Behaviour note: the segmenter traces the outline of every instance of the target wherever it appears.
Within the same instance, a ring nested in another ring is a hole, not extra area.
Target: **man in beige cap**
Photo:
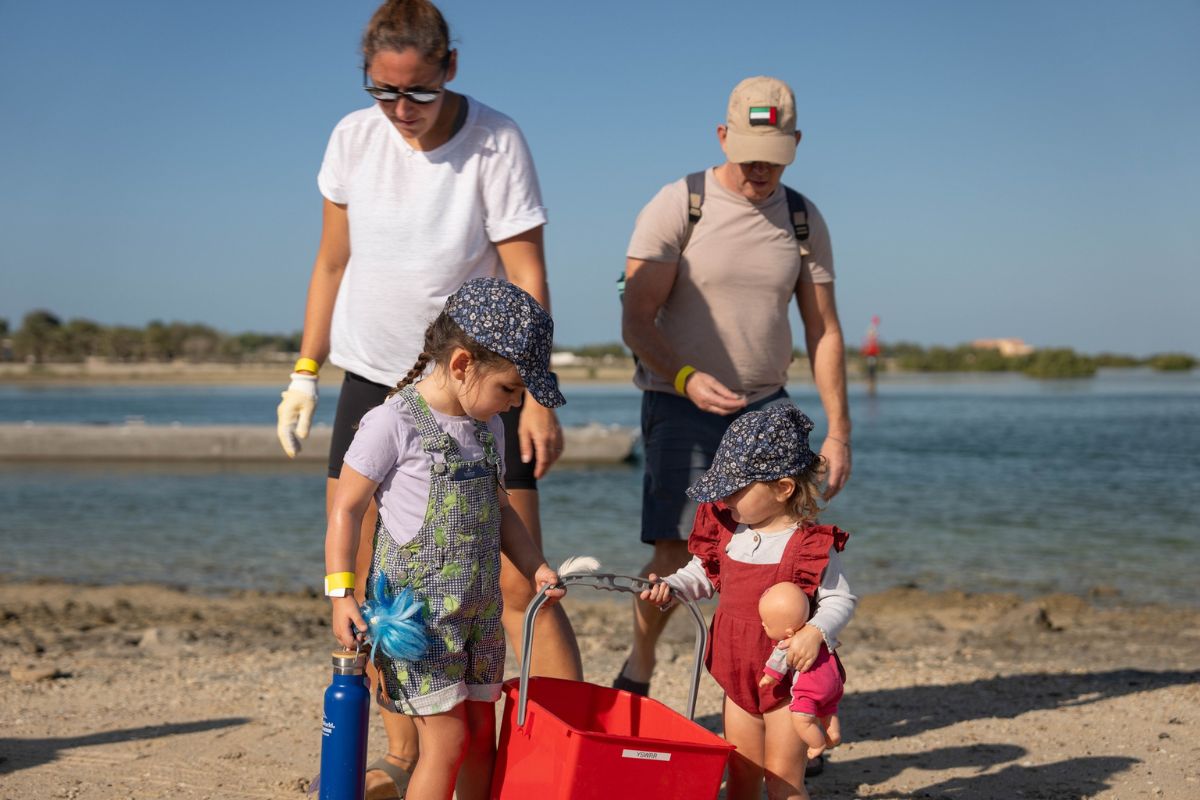
[[[845,484],[851,471],[850,424],[846,394],[843,336],[836,309],[832,252],[826,223],[812,202],[780,184],[800,140],[793,92],[783,81],[757,76],[740,82],[730,95],[726,123],[716,129],[726,160],[721,165],[666,185],[641,211],[627,252],[622,336],[639,360],[634,383],[643,390],[642,419],[645,459],[641,539],[655,548],[642,574],[671,574],[688,562],[687,542],[696,508],[684,491],[709,466],[724,430],[741,413],[790,401],[784,389],[794,346],[787,312],[794,296],[804,325],[805,347],[828,424],[820,451],[828,465],[826,499],[832,498]],[[636,600],[633,650],[613,685],[646,694],[655,663],[654,648],[668,616],[651,605]]]

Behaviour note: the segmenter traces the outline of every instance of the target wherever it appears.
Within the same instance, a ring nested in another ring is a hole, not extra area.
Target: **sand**
[[[864,598],[841,651],[850,677],[842,710],[847,743],[832,755],[827,773],[808,784],[815,798],[1188,798],[1200,796],[1200,609],[1122,606],[1118,598],[1083,599],[1059,595],[1035,599],[900,589]],[[317,767],[320,742],[320,707],[331,646],[326,601],[311,594],[206,596],[158,585],[79,587],[47,582],[2,582],[0,591],[0,697],[6,726],[0,737],[0,799],[57,798],[302,798]],[[623,660],[628,612],[623,601],[583,590],[566,601],[581,640],[589,680],[607,684]],[[681,615],[667,631],[652,695],[676,708],[684,706],[692,650],[690,625]],[[705,675],[697,715],[702,724],[719,731],[720,691]],[[382,731],[374,727],[371,752],[382,753]]]

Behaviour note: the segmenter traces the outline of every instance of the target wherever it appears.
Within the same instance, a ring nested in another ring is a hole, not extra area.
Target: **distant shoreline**
[[[93,358],[83,362],[35,364],[0,362],[0,386],[44,387],[147,386],[248,386],[281,387],[286,384],[291,366],[290,361],[241,363],[172,361],[119,363]],[[625,386],[633,388],[634,364],[632,358],[605,363],[559,365],[553,369],[564,386]],[[894,360],[889,360],[887,367],[879,371],[879,383],[941,381],[966,378],[982,381],[1011,378],[1038,380],[1087,381],[1094,377],[1036,377],[1013,371],[922,371],[899,369]],[[1125,367],[1101,367],[1096,375],[1109,373],[1169,375],[1174,374],[1195,374],[1195,370],[1178,372],[1154,370],[1146,365]],[[812,376],[807,361],[799,359],[792,362],[788,374],[788,384],[812,384]],[[343,370],[328,363],[321,371],[322,386],[339,386],[344,376]],[[858,363],[852,361],[847,364],[847,375],[851,385],[865,385],[866,376]]]
[[[52,363],[36,364],[0,363],[0,385],[43,386],[89,386],[112,385],[132,386],[209,385],[280,386],[286,383],[291,364],[282,362],[235,363],[207,362],[194,363],[185,361],[159,362],[115,363],[97,359],[77,363]],[[554,370],[563,384],[608,385],[632,385],[634,367],[632,358],[610,364],[558,366]],[[321,376],[322,384],[328,386],[341,384],[344,371],[331,364],[322,368]],[[789,380],[795,382],[811,380],[806,364],[797,362],[789,373]]]

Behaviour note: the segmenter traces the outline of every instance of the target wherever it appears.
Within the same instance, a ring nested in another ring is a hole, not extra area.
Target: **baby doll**
[[[844,676],[838,662],[823,646],[817,659],[806,672],[795,671],[792,680],[792,701],[790,705],[795,732],[808,747],[808,758],[812,759],[826,750],[837,746],[841,741],[837,707],[843,693]],[[780,582],[769,587],[760,598],[758,608],[764,630],[770,639],[779,642],[765,665],[759,685],[764,687],[782,680],[790,669],[787,664],[788,639],[803,627],[809,618],[809,599],[800,587],[792,583]]]

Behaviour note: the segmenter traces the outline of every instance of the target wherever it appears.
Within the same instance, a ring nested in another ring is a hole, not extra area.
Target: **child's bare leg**
[[[738,748],[730,757],[725,797],[729,800],[760,800],[765,756],[765,729],[762,717],[745,711],[727,697],[724,702],[724,737]]]
[[[495,704],[486,702],[468,701],[464,704],[466,708],[466,717],[470,738],[465,759],[459,772],[456,787],[456,797],[460,800],[486,800],[490,795],[490,785],[495,757]]]
[[[791,716],[795,733],[807,748],[807,758],[812,759],[824,752],[827,747],[826,733],[817,717],[805,714],[793,712]]]
[[[801,715],[793,714],[785,703],[763,715],[765,731],[765,779],[768,799],[773,800],[810,800],[804,785],[804,775],[807,762],[807,743],[798,736],[795,721]],[[819,729],[815,719],[811,718],[814,726]]]
[[[406,800],[450,800],[454,790],[457,775],[467,753],[470,734],[467,725],[465,703],[461,703],[448,712],[414,718],[419,738],[420,756],[413,772],[406,795]]]

